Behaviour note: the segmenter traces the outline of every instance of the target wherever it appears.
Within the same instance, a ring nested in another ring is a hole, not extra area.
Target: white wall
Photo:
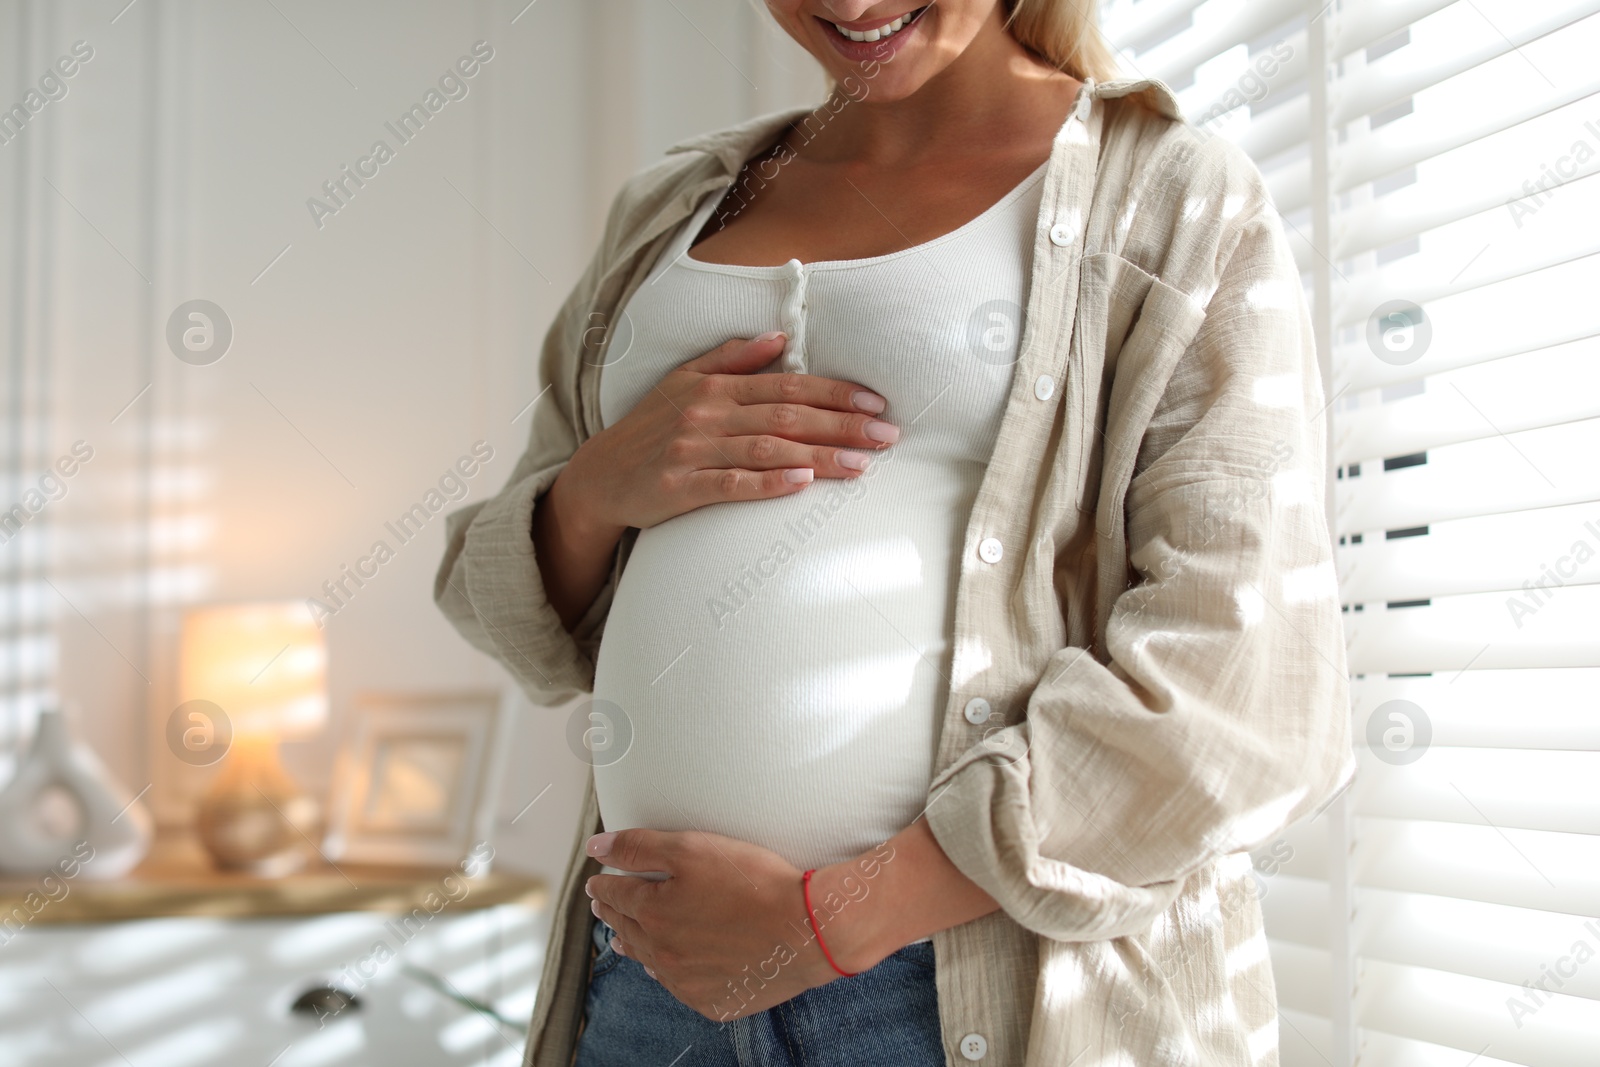
[[[623,177],[681,137],[821,95],[821,81],[805,57],[742,0],[554,0],[456,3],[173,2],[97,3],[0,2],[0,107],[20,98],[50,62],[82,39],[96,50],[60,100],[48,104],[0,154],[0,282],[6,289],[7,416],[39,431],[7,437],[8,489],[81,437],[97,452],[46,519],[0,550],[0,574],[8,578],[6,640],[40,625],[54,650],[35,663],[12,653],[4,667],[6,745],[30,731],[32,705],[53,686],[79,706],[76,727],[135,792],[149,782],[160,815],[181,820],[204,776],[182,774],[158,733],[173,705],[174,639],[183,603],[314,596],[481,438],[496,450],[467,500],[497,491],[515,462],[527,429],[534,353],[553,312],[586,260],[612,192]],[[429,590],[442,547],[442,514],[327,623],[334,720],[321,738],[287,747],[290,764],[310,788],[325,788],[342,712],[359,690],[500,686],[500,668],[462,642],[433,606]],[[583,768],[562,742],[563,713],[541,709],[522,722],[501,807],[508,819],[551,782],[555,787],[507,833],[501,855],[556,876],[573,833]],[[480,39],[495,49],[484,69],[319,230],[305,202],[388,131],[384,129]],[[172,308],[197,296],[221,305],[236,331],[228,355],[211,366],[186,365],[168,351],[163,332]],[[54,590],[29,579],[27,553],[44,552]]]

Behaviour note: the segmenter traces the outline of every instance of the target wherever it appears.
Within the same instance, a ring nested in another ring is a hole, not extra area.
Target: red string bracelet
[[[819,946],[828,962],[838,974],[847,978],[856,976],[851,972],[847,972],[840,968],[829,951],[823,940],[815,918],[810,895],[810,881],[815,869],[804,871],[802,882],[806,907],[810,924]]]

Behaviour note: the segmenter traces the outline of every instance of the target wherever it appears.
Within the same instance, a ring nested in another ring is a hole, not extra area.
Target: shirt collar
[[[820,110],[820,104],[789,109],[760,116],[737,125],[690,138],[673,145],[666,150],[667,154],[697,151],[709,154],[720,160],[729,175],[736,175],[757,149],[775,140],[779,132],[796,118]]]
[[[715,157],[729,176],[736,175],[750,157],[759,149],[773,142],[781,130],[797,118],[818,111],[821,105],[793,108],[760,116],[737,125],[683,140],[667,149],[668,154],[698,151]],[[1182,121],[1181,111],[1172,89],[1156,78],[1125,78],[1104,82],[1088,82],[1089,96],[1095,100],[1137,96],[1148,107],[1167,118]]]

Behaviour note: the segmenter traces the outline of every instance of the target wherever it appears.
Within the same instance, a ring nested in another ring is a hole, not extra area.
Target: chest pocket
[[[1204,309],[1189,296],[1117,255],[1096,255],[1105,285],[1105,361],[1100,393],[1105,405],[1101,412],[1104,441],[1096,524],[1103,538],[1118,539],[1124,537],[1124,502],[1135,468],[1144,434],[1174,371],[1205,319]]]
[[[1081,377],[1075,383],[1082,398],[1078,413],[1078,449],[1085,465],[1081,510],[1096,512],[1096,524],[1104,538],[1120,534],[1123,525],[1110,519],[1121,509],[1141,438],[1168,379],[1204,319],[1204,312],[1184,294],[1128,260],[1114,253],[1093,253],[1081,260],[1079,314],[1073,333],[1073,365]]]

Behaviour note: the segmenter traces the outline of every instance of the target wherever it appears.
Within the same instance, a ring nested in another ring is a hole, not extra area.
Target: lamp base
[[[280,877],[303,868],[315,851],[313,843],[319,835],[321,816],[319,805],[301,790],[279,763],[276,743],[269,739],[236,737],[217,777],[202,800],[197,815],[197,834],[218,869],[243,872],[262,877]]]

